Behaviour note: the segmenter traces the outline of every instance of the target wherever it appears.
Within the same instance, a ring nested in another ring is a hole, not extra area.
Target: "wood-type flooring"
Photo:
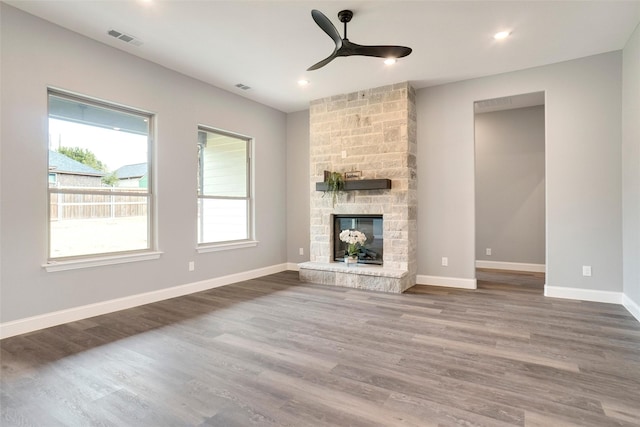
[[[13,426],[527,426],[640,426],[640,324],[620,305],[547,298],[542,295],[543,275],[478,271],[479,289],[473,290],[418,286],[401,295],[300,283],[296,272],[289,271],[1,340],[1,426]]]

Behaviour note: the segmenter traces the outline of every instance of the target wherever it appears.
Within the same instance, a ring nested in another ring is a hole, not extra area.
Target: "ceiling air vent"
[[[512,97],[503,97],[501,98],[497,98],[485,100],[482,100],[474,102],[474,113],[482,113],[496,111],[504,110],[512,108],[511,106],[512,102]]]
[[[486,108],[499,107],[503,107],[511,105],[511,97],[504,97],[500,98],[496,98],[487,100],[477,101],[476,103],[477,107],[481,109]]]
[[[246,90],[251,89],[250,87],[241,83],[239,83],[235,85],[238,88],[243,89],[241,90]]]
[[[143,44],[143,42],[133,36],[123,33],[113,29],[112,29],[107,32],[107,34],[111,36],[127,43],[135,46],[139,46]]]

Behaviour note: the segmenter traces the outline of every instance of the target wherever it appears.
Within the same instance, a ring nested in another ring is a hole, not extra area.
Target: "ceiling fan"
[[[335,27],[327,17],[319,11],[314,9],[311,13],[312,17],[317,24],[326,34],[330,36],[335,43],[335,48],[330,56],[308,68],[307,71],[315,70],[324,66],[337,57],[344,56],[351,56],[355,55],[388,58],[399,58],[407,56],[412,52],[412,48],[401,46],[384,46],[386,45],[372,46],[360,45],[349,41],[347,37],[347,23],[353,18],[353,12],[350,10],[343,10],[338,13],[339,20],[344,23],[344,38],[341,38],[339,33]]]

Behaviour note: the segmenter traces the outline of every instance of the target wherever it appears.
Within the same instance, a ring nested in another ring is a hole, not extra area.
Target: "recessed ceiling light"
[[[493,37],[495,38],[493,39],[499,40],[507,38],[510,34],[510,31],[503,31],[496,33]]]
[[[396,63],[397,61],[397,59],[393,58],[388,58],[384,60],[384,64],[388,65],[392,65]]]
[[[309,80],[301,79],[302,80],[298,80],[298,85],[303,86],[305,86],[309,84],[310,82]]]

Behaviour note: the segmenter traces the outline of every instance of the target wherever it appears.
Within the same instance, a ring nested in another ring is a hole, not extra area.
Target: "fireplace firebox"
[[[334,242],[333,247],[333,257],[334,261],[343,261],[347,251],[347,244],[339,239],[340,232],[347,229],[354,230],[358,230],[365,234],[366,238],[366,242],[360,249],[358,256],[358,263],[369,264],[383,265],[383,219],[382,215],[333,215],[333,238]]]

